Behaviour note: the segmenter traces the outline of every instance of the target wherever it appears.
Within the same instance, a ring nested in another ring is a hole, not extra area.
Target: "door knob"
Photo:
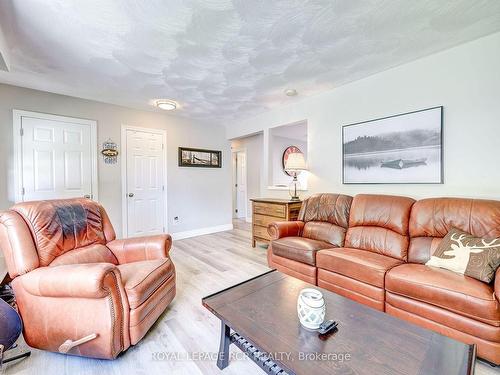
[[[89,199],[91,198],[91,195],[86,194],[85,196],[84,194],[84,198]]]
[[[134,193],[130,193],[129,192],[128,197],[133,197],[134,195]]]

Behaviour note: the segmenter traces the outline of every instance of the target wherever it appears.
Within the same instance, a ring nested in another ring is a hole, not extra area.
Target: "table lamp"
[[[299,201],[300,199],[297,194],[298,187],[300,190],[300,185],[297,179],[297,175],[302,171],[306,171],[307,169],[306,163],[304,158],[304,154],[301,152],[293,153],[289,154],[287,159],[285,163],[285,171],[286,171],[292,174],[293,178],[289,188],[290,195],[292,201]]]

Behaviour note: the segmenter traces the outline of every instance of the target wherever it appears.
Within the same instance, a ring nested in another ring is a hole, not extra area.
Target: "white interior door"
[[[247,190],[246,181],[247,172],[246,169],[246,152],[237,152],[236,155],[236,191],[237,213],[236,217],[241,218],[246,218],[246,209],[247,205],[246,198],[246,188]]]
[[[22,159],[21,164],[22,181],[21,196],[23,201],[81,197],[93,197],[93,191],[91,126],[87,124],[80,124],[47,118],[23,117],[21,119],[21,147]],[[47,117],[57,117],[48,115]]]
[[[164,185],[165,161],[163,146],[163,135],[159,133],[126,129],[126,165],[127,233],[127,237],[150,235],[164,233],[165,229],[165,203]]]

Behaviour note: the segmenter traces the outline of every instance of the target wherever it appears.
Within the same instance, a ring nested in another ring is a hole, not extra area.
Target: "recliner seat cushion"
[[[104,263],[119,264],[116,258],[109,248],[101,244],[93,244],[88,246],[83,247],[67,252],[60,256],[56,258],[51,262],[49,266],[55,266],[69,264],[76,264],[99,263]]]
[[[141,261],[124,264],[118,266],[125,289],[129,303],[131,309],[135,309],[143,303],[174,274],[174,267],[170,259],[158,259],[160,260]]]
[[[387,275],[385,288],[389,292],[430,304],[494,326],[500,326],[500,305],[494,294],[493,286],[472,278],[443,269],[417,264],[404,264],[392,269]]]
[[[337,273],[377,287],[384,288],[385,273],[404,262],[394,258],[369,251],[351,248],[338,248],[336,249],[321,250],[317,255],[317,267],[323,269]]]
[[[280,239],[272,241],[272,250],[273,254],[307,264],[314,266],[316,265],[316,252],[322,249],[332,248],[332,244],[322,241],[301,237],[285,237]]]

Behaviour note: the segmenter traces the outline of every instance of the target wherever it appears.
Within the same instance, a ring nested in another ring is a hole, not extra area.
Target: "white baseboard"
[[[196,229],[192,230],[173,233],[171,235],[173,240],[179,240],[198,236],[210,234],[224,231],[233,230],[233,224],[225,224],[223,225],[215,226]]]
[[[252,217],[246,217],[245,220],[247,223],[252,223]]]

